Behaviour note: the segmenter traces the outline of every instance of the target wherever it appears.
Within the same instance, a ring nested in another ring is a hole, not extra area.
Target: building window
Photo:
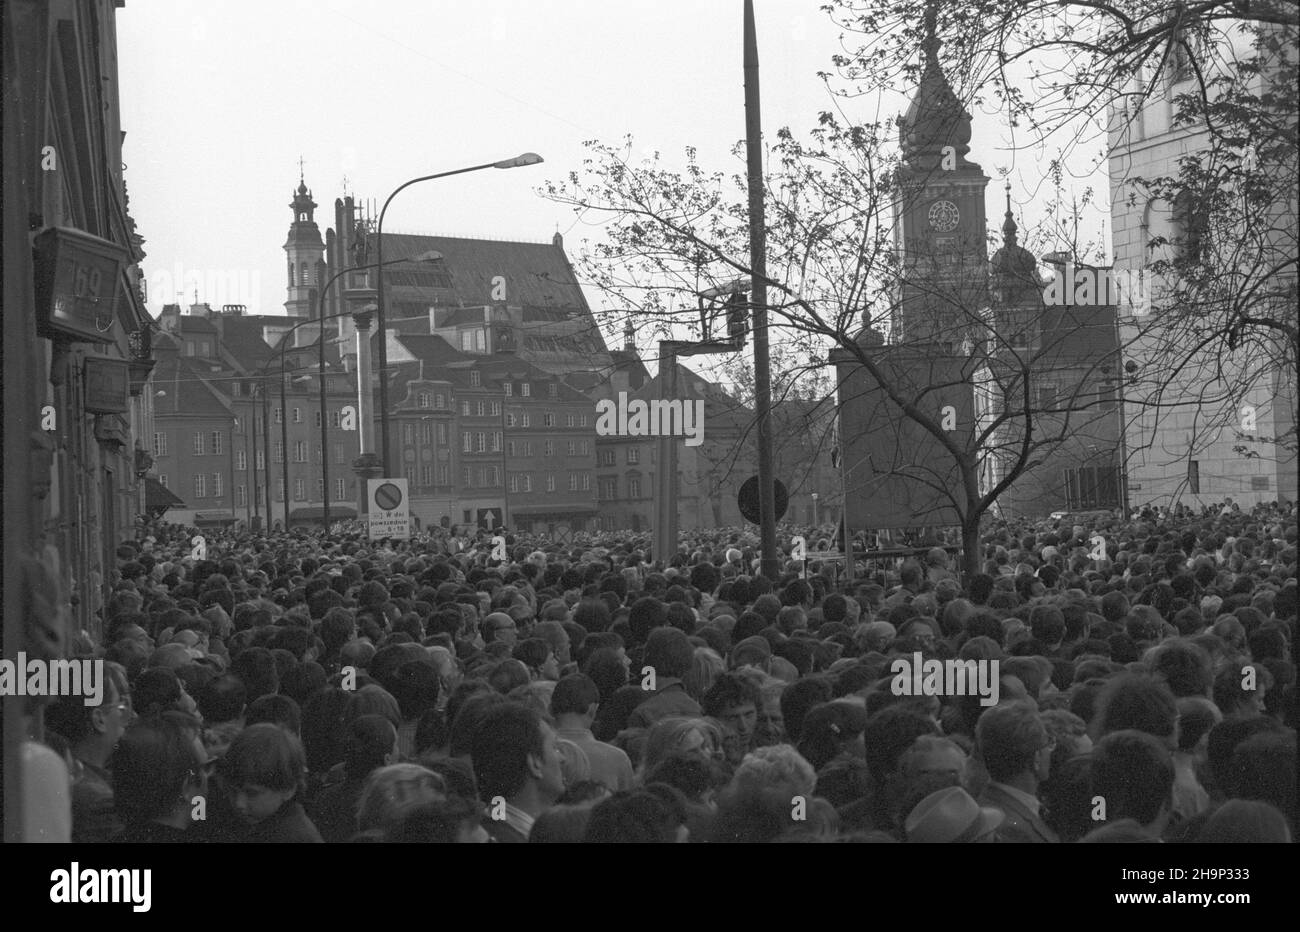
[[[167,434],[160,432],[153,433],[153,453],[155,457],[159,457],[167,455]]]
[[[1041,411],[1052,411],[1056,409],[1057,405],[1057,385],[1049,383],[1047,384],[1040,384],[1037,388],[1037,398],[1038,406]]]
[[[1188,466],[1188,475],[1189,491],[1193,494],[1200,494],[1200,485],[1199,462],[1195,460],[1190,460]]]
[[[273,410],[273,419],[276,424],[282,423],[283,417],[283,409],[277,406]]]
[[[435,408],[442,409],[446,407],[446,399],[444,394],[440,393],[435,395]]]
[[[194,475],[194,497],[198,499],[206,498],[206,474],[199,473]]]
[[[449,485],[449,467],[446,465],[439,465],[437,468],[437,479],[438,485],[443,486]]]
[[[261,449],[257,449],[255,458],[256,460],[256,470],[263,471],[265,470],[265,451]]]
[[[255,499],[255,506],[259,507],[264,506],[265,502],[264,488],[260,485],[254,485]]]
[[[284,479],[279,477],[276,481],[276,487],[275,500],[281,502],[285,500],[286,489]]]
[[[430,465],[423,465],[421,468],[421,485],[425,487],[433,485],[433,467]]]
[[[402,436],[403,434],[403,442],[408,445],[414,444],[414,425],[410,423],[405,423],[403,426]]]
[[[629,493],[629,498],[638,499],[641,497],[640,477],[630,477],[628,481]]]
[[[160,485],[164,488],[168,488],[168,476],[165,474],[160,474],[158,477],[158,481]]]
[[[277,440],[275,442],[273,458],[275,463],[283,463],[285,454],[284,446],[282,441]]]
[[[505,424],[507,428],[514,427],[515,425],[515,416],[508,412],[505,416]]]
[[[448,432],[447,425],[442,423],[435,424],[436,430],[436,441],[438,446],[443,447],[447,446],[448,440]]]
[[[554,492],[556,489],[555,474],[548,474],[546,482],[546,492]]]
[[[513,383],[509,381],[503,382],[504,394],[507,397],[513,397]]]
[[[300,463],[307,463],[307,458],[308,444],[304,441],[295,441],[295,462]]]
[[[476,451],[480,453],[486,452],[487,448],[486,435],[484,432],[478,432],[475,437],[476,443]]]
[[[582,414],[579,419],[580,427],[584,428],[588,426],[588,415]]]
[[[609,467],[616,466],[616,451],[612,449],[605,449],[600,451],[600,465]]]
[[[521,395],[524,397],[531,397],[531,386],[529,382],[521,383]]]
[[[589,455],[589,440],[582,440],[580,443],[580,455],[585,456]]]
[[[548,428],[555,427],[555,419],[554,414],[550,412],[546,412],[543,416],[543,426]]]
[[[543,443],[543,455],[549,457],[554,455],[554,446],[553,441],[548,440]]]
[[[571,428],[575,427],[576,419],[575,415],[569,413],[566,417],[566,423],[567,427]]]
[[[214,498],[221,498],[224,493],[222,477],[222,474],[218,472],[213,474],[212,479],[212,490]]]
[[[525,474],[522,476],[523,490],[526,494],[532,491],[531,474]]]
[[[230,384],[232,397],[241,397],[242,383],[237,380],[232,380]]]
[[[639,463],[639,448],[635,446],[629,446],[627,449],[626,463],[630,465],[634,465]]]
[[[486,405],[484,401],[477,401],[477,417],[484,417],[486,414]]]
[[[347,496],[346,479],[341,478],[335,480],[335,500],[345,500]]]
[[[471,370],[469,374],[470,384],[473,387],[481,387],[481,373],[476,370]]]
[[[334,460],[335,464],[344,464],[346,460],[345,446],[341,443],[336,443],[334,446]]]
[[[200,431],[196,431],[194,434],[193,447],[193,453],[196,455],[204,455],[204,434]]]
[[[577,449],[577,443],[571,440],[567,442],[567,456],[575,456]]]
[[[302,421],[301,409],[298,407],[294,407],[292,410],[292,417],[293,423],[301,423]]]
[[[589,473],[584,472],[582,475],[582,491],[590,491],[591,485],[591,477]]]
[[[502,433],[498,431],[493,433],[492,448],[492,452],[501,452],[502,446]]]
[[[463,467],[462,486],[466,488],[472,488],[472,470],[468,467]]]
[[[406,465],[403,469],[403,474],[410,486],[415,486],[415,467],[412,465]]]
[[[521,425],[524,429],[530,427],[530,417],[529,413],[525,412],[521,414]]]
[[[221,455],[223,451],[223,447],[222,443],[223,439],[221,431],[213,431],[211,437],[211,451],[213,455]]]
[[[236,452],[236,467],[237,471],[247,471],[247,454],[245,450],[241,450]]]
[[[341,429],[341,409],[330,412],[331,426],[336,429]]]
[[[418,394],[417,399],[418,407],[423,408],[429,408],[430,404],[430,395],[426,392],[422,392]]]
[[[314,427],[318,429],[322,426],[322,415],[321,411],[317,410],[313,412],[314,416]]]
[[[467,417],[471,416],[471,405],[469,401],[462,401],[462,416]]]
[[[484,467],[479,470],[480,487],[489,487],[495,484],[492,480],[492,472],[490,468]]]
[[[510,474],[508,482],[510,493],[517,493],[519,490],[519,485],[518,476],[514,474]]]
[[[607,478],[602,480],[600,486],[601,498],[604,500],[613,500],[617,498],[617,488],[618,480],[615,478]]]
[[[578,475],[575,473],[569,473],[569,491],[578,491]]]
[[[316,485],[315,500],[322,501],[324,500],[325,492],[325,480],[320,478],[316,479]]]
[[[431,445],[432,440],[432,432],[431,425],[426,422],[422,422],[420,426],[419,435],[420,445],[425,446]]]
[[[462,437],[463,442],[462,445],[462,451],[467,453],[472,451],[472,434],[469,432],[463,432]]]
[[[295,501],[302,501],[306,500],[305,482],[303,478],[299,477],[294,479],[294,497]]]
[[[247,506],[247,490],[245,485],[238,485],[235,490],[235,502],[237,506],[242,507]]]
[[[548,384],[548,396],[553,398],[557,396],[558,391],[558,387],[556,383],[552,382]]]
[[[513,458],[516,454],[516,446],[514,441],[508,441],[507,444],[507,456]]]

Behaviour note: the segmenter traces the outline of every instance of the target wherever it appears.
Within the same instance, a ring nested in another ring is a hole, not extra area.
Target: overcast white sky
[[[546,179],[561,179],[580,166],[586,138],[614,143],[630,132],[643,150],[657,149],[677,164],[686,145],[696,145],[704,168],[738,169],[728,150],[744,133],[741,57],[742,0],[504,0],[491,3],[443,0],[224,0],[219,4],[181,0],[131,0],[117,14],[126,171],[132,213],[144,238],[151,313],[174,300],[171,281],[196,273],[204,281],[248,282],[249,294],[206,294],[201,286],[199,301],[248,304],[251,313],[283,313],[285,243],[301,155],[323,235],[346,177],[353,195],[380,203],[397,185],[417,176],[537,151],[546,164],[507,171],[488,171],[415,185],[393,200],[384,229],[547,242],[558,228],[572,257],[581,238],[596,232],[535,192]],[[817,73],[840,47],[840,31],[818,7],[821,0],[756,0],[765,136],[783,125],[806,130],[830,101]],[[1043,163],[1009,152],[995,116],[977,113],[971,157],[991,176],[987,208],[990,225],[998,227],[1004,207],[1000,169],[1012,168],[1013,197],[1031,222]],[[907,103],[901,98],[856,102],[850,115],[865,121],[898,113]],[[1106,198],[1104,172],[1089,179]]]

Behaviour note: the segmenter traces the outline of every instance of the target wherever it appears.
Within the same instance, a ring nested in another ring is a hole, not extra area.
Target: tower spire
[[[1015,247],[1017,244],[1017,236],[1018,228],[1013,217],[1010,194],[1011,186],[1009,180],[1005,183],[1006,199],[1006,211],[1004,217],[1004,222],[1002,227],[1004,235],[1004,246],[1009,247]]]
[[[304,159],[300,153],[299,163],[300,171],[300,184],[305,184],[304,167]]]

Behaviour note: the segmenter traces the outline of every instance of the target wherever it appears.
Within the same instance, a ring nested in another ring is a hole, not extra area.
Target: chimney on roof
[[[557,230],[553,236],[552,242],[555,247],[563,248],[563,239],[561,234]]]

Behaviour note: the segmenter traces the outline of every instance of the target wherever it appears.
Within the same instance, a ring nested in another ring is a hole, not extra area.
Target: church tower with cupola
[[[289,318],[314,318],[317,312],[317,298],[325,270],[324,253],[325,249],[320,230],[314,218],[315,203],[302,177],[300,164],[300,183],[290,203],[293,219],[284,248],[287,255],[287,297],[284,305]]]
[[[902,272],[891,319],[891,343],[933,343],[954,353],[970,335],[986,300],[987,260],[985,190],[989,180],[980,166],[968,159],[973,120],[953,90],[940,65],[938,54],[941,44],[936,31],[936,7],[932,2],[926,12],[926,35],[922,45],[924,66],[917,92],[906,114],[898,120],[902,164],[897,173],[898,187],[894,207],[894,240]]]

